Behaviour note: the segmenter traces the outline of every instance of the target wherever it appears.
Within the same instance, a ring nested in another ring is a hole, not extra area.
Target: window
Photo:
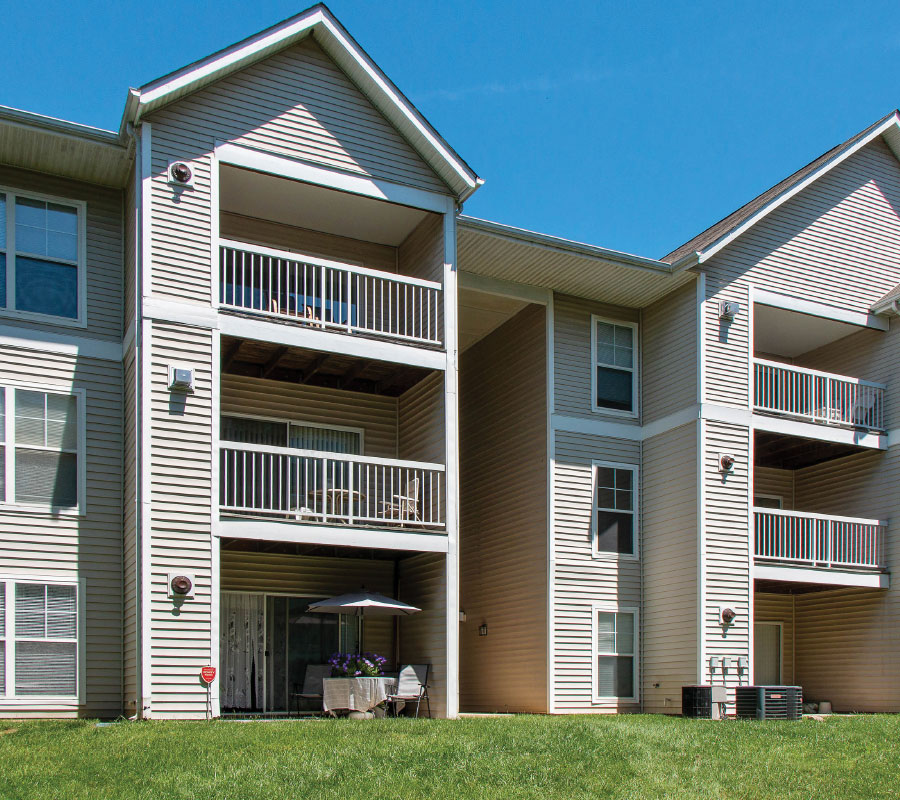
[[[20,312],[76,321],[82,318],[82,245],[83,205],[37,198],[6,191],[0,193],[0,307],[11,312]]]
[[[363,431],[359,429],[323,425],[233,416],[223,416],[221,422],[221,440],[226,441],[337,453],[358,454],[362,453]]]
[[[594,519],[594,548],[596,552],[635,556],[636,508],[636,479],[637,468],[633,466],[595,462]]]
[[[25,580],[0,579],[0,695],[8,698],[29,697],[74,698],[78,696],[79,676],[79,588],[76,584]]]
[[[594,409],[636,417],[637,376],[635,352],[637,341],[637,326],[630,323],[615,323],[592,317],[593,335],[592,347],[594,372],[592,377]]]
[[[775,495],[757,494],[754,497],[754,506],[760,508],[779,509],[783,509],[783,497]]]
[[[20,506],[35,506],[57,509],[74,509],[80,505],[81,437],[79,433],[79,397],[75,395],[18,387],[0,387],[0,502]]]
[[[594,692],[596,700],[616,699],[633,701],[637,699],[637,650],[636,646],[637,626],[637,611],[618,609],[612,610],[601,607],[594,607],[595,671]]]

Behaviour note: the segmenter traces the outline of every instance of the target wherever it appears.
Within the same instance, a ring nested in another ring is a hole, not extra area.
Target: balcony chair
[[[330,665],[322,665],[308,664],[305,671],[303,686],[301,692],[294,692],[293,695],[296,705],[297,712],[299,715],[301,701],[305,700],[318,701],[320,707],[314,711],[308,713],[317,713],[321,711],[321,704],[323,697],[323,680],[331,676],[332,668]]]
[[[855,425],[863,427],[873,427],[875,421],[876,399],[874,393],[868,393],[857,398],[852,407],[850,421]]]
[[[381,502],[382,510],[385,520],[397,520],[402,522],[420,521],[418,495],[420,482],[418,477],[409,480],[404,494],[393,495],[392,502]]]
[[[401,668],[398,679],[396,692],[387,697],[387,706],[394,709],[394,715],[398,716],[398,701],[411,704],[416,703],[415,718],[419,716],[420,703],[425,700],[429,718],[431,718],[430,704],[427,681],[430,670],[430,665],[406,665]]]

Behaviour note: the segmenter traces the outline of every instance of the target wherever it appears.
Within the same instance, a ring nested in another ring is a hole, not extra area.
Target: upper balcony
[[[441,347],[441,321],[442,285],[436,282],[229,240],[220,240],[220,307],[307,327],[365,336],[379,337],[419,346]]]
[[[445,348],[443,325],[445,247],[443,217],[438,213],[222,164],[219,175],[218,262],[218,306],[227,315],[225,331],[290,346],[296,345],[377,358],[431,365]]]

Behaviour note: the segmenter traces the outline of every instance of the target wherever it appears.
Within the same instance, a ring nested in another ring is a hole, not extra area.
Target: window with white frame
[[[73,509],[79,505],[80,462],[79,405],[76,395],[28,388],[7,386],[0,388],[0,491],[0,503],[58,509]]]
[[[599,608],[594,607],[595,675],[594,687],[595,699],[601,700],[608,699],[633,700],[637,698],[637,611],[633,610]]]
[[[80,274],[83,270],[82,257],[82,205],[38,198],[0,189],[0,309],[74,320],[80,317]]]
[[[637,326],[630,323],[613,322],[593,317],[593,342],[592,346],[593,360],[593,409],[633,416],[637,414],[637,375],[636,362]]]
[[[594,548],[596,552],[632,556],[636,556],[637,478],[637,467],[595,461],[594,468]]]
[[[0,694],[9,698],[36,697],[73,698],[78,696],[79,640],[79,590],[77,584],[33,580],[0,578]]]

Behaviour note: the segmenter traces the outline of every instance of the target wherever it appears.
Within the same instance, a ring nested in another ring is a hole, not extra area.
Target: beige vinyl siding
[[[576,417],[597,419],[605,417],[603,412],[592,412],[593,400],[591,395],[592,375],[594,368],[592,361],[592,333],[591,316],[595,315],[614,321],[638,323],[641,313],[635,309],[607,305],[564,295],[554,294],[554,411],[559,414]],[[640,331],[638,331],[635,351],[636,367],[640,370]],[[617,416],[613,419],[623,424],[638,424],[637,420]]]
[[[696,464],[699,441],[699,422],[693,422],[645,440],[642,447],[642,516],[643,610],[641,646],[642,658],[643,710],[656,713],[679,713],[681,709],[681,687],[698,681],[698,564],[697,471],[686,466]]]
[[[287,554],[244,552],[223,548],[221,552],[220,571],[220,587],[223,592],[234,591],[261,594],[275,594],[307,597],[311,601],[358,591],[362,585],[370,590],[393,596],[394,564],[392,560],[370,558],[303,556]],[[394,620],[389,617],[369,617],[364,620],[362,645],[365,650],[384,655],[391,664],[394,660]]]
[[[153,257],[152,282],[154,294],[206,305],[210,299],[210,251],[211,247],[210,190],[211,155],[217,142],[235,143],[271,153],[444,192],[448,191],[443,183],[311,39],[307,40],[199,91],[151,115],[153,191]],[[167,185],[166,174],[170,160],[187,160],[194,170],[195,188],[184,190]]]
[[[695,404],[698,399],[698,310],[697,284],[693,281],[642,310],[641,349],[643,357],[640,383],[642,400],[642,419],[645,424]]]
[[[399,642],[400,664],[429,664],[431,668],[428,681],[432,715],[440,718],[446,715],[447,672],[447,626],[446,595],[447,591],[446,558],[443,554],[421,553],[398,561],[397,574],[400,599],[422,609],[419,613],[399,618]]]
[[[705,542],[700,573],[704,576],[704,598],[701,629],[705,638],[704,645],[703,683],[710,682],[708,656],[749,656],[749,628],[752,591],[749,506],[749,437],[747,428],[719,422],[707,421],[702,424],[705,428],[703,460]],[[723,631],[719,618],[719,609],[722,605],[736,609],[737,617],[727,631]],[[736,458],[734,472],[723,477],[718,467],[720,455],[728,453]],[[733,669],[727,677],[727,684],[735,685],[739,679]],[[716,672],[716,682],[721,682],[721,672]]]
[[[397,416],[398,454],[401,459],[437,463],[445,463],[445,432],[444,377],[442,372],[433,372],[407,391],[397,399]]]
[[[151,548],[149,570],[151,601],[149,610],[152,708],[153,716],[204,717],[207,694],[197,679],[200,668],[208,663],[210,655],[211,565],[211,446],[212,437],[211,382],[212,332],[175,324],[152,323],[151,392],[147,402],[152,429],[151,462]],[[177,571],[192,572],[195,578],[195,596],[176,609],[174,601],[167,596],[167,574]],[[195,386],[193,394],[172,393],[168,389],[168,367],[171,363],[193,367]]]
[[[397,250],[397,271],[401,274],[444,284],[444,243],[443,218],[436,214],[428,214],[425,218],[407,237]],[[437,323],[440,342],[444,341],[443,325],[444,313],[444,296],[442,292],[437,296],[438,308]],[[445,346],[456,346],[456,343],[445,343]]]
[[[125,710],[131,715],[137,711],[139,661],[138,657],[139,639],[139,593],[137,528],[139,509],[138,498],[137,385],[136,351],[133,345],[125,354],[123,365],[123,559],[122,567],[123,585],[123,702]]]
[[[754,481],[753,492],[754,496],[762,495],[777,496],[782,499],[782,508],[786,510],[793,510],[795,506],[794,501],[794,471],[791,470],[754,466]]]
[[[3,574],[85,581],[86,616],[78,621],[85,636],[86,664],[86,693],[83,707],[60,705],[58,714],[114,718],[122,711],[122,386],[121,365],[115,362],[4,347],[0,347],[0,384],[30,381],[66,390],[83,389],[86,394],[86,487],[87,505],[84,516],[0,510],[0,570]],[[34,713],[28,705],[5,708],[0,704],[1,715]]]
[[[460,605],[468,617],[460,627],[460,707],[462,711],[547,712],[548,521],[547,516],[546,330],[544,308],[530,305],[468,350],[460,358]],[[480,637],[477,629],[483,622],[489,626],[488,637]]]
[[[796,680],[794,665],[795,633],[795,595],[754,592],[754,622],[781,622],[782,636],[782,663],[781,680],[784,685],[795,685]]]
[[[329,259],[378,270],[397,272],[397,249],[393,247],[306,229],[227,212],[222,212],[220,219],[220,237],[298,253],[303,255]]]
[[[0,186],[18,190],[26,194],[32,192],[86,203],[86,257],[87,329],[78,329],[82,335],[105,340],[120,341],[122,325],[123,265],[123,196],[121,192],[38,173],[11,168],[0,164]],[[71,331],[70,325],[63,328],[52,324],[32,322],[16,318],[16,324],[30,329],[57,333]]]
[[[900,617],[893,589],[886,591],[851,588],[796,595],[796,679],[803,687],[805,700],[816,702],[828,699],[836,712],[873,711],[900,712],[900,685],[897,680],[897,661],[900,647]]]
[[[552,573],[555,594],[552,607],[554,657],[552,687],[556,712],[614,712],[618,710],[638,710],[635,703],[593,703],[592,603],[639,607],[641,600],[641,566],[639,560],[594,555],[592,536],[593,500],[593,460],[635,465],[640,465],[640,444],[634,441],[558,431],[555,435],[552,508],[554,531],[552,546],[555,562]]]
[[[707,277],[706,341],[708,366],[707,397],[712,402],[747,406],[750,344],[748,337],[748,285],[858,312],[867,312],[872,303],[900,282],[900,220],[895,209],[900,208],[900,163],[880,139],[858,152],[792,198],[720,252],[703,267]],[[718,300],[738,300],[743,308],[732,323],[718,320]]]
[[[127,180],[124,195],[124,209],[123,288],[123,303],[124,313],[122,321],[123,336],[134,324],[136,313],[136,298],[135,294],[137,281],[138,211],[136,207],[135,170],[132,169]]]
[[[397,458],[397,399],[373,394],[355,392],[256,378],[224,374],[221,378],[220,408],[223,415],[231,414],[270,417],[326,425],[331,424],[363,429],[364,437],[364,455],[388,458]]]

